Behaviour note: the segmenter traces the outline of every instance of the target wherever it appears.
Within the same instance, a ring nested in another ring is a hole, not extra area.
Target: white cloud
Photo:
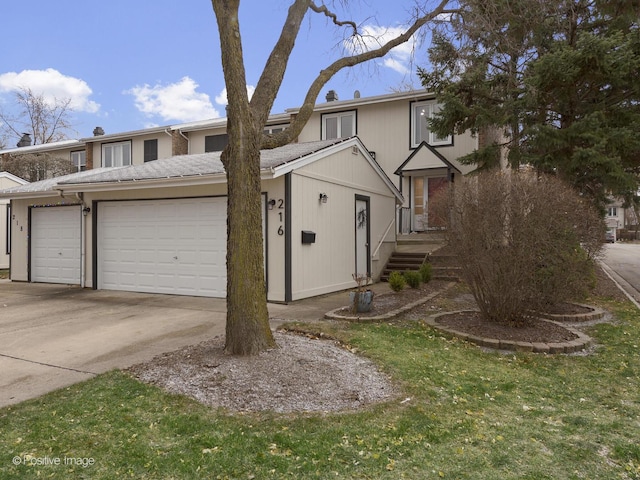
[[[225,106],[228,104],[228,96],[226,87],[225,87],[218,96],[215,97],[215,102],[220,105]],[[255,91],[255,87],[251,85],[247,85],[247,91],[249,100],[251,100],[252,96]]]
[[[85,81],[74,77],[64,75],[55,69],[50,68],[45,70],[24,70],[20,72],[8,72],[0,75],[0,91],[12,92],[27,88],[37,95],[42,95],[46,102],[54,104],[56,100],[71,99],[70,107],[77,111],[95,113],[99,110],[100,105],[89,98],[93,92]]]
[[[213,107],[209,95],[197,92],[198,84],[186,75],[179,81],[165,86],[158,84],[154,86],[144,85],[135,87],[125,92],[134,96],[136,109],[150,116],[159,115],[164,121],[173,120],[184,122],[221,117],[220,113]]]
[[[390,40],[402,34],[406,30],[403,26],[391,27],[385,27],[373,25],[365,25],[361,30],[361,36],[356,39],[352,38],[345,40],[344,44],[346,49],[352,55],[379,48]],[[415,36],[406,42],[391,50],[383,59],[383,65],[396,71],[404,75],[410,73],[410,65],[413,53],[416,47],[417,40]]]

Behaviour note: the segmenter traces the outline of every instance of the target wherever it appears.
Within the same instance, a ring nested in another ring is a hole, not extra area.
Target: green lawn
[[[640,479],[640,315],[630,304],[606,304],[616,314],[614,323],[597,325],[588,331],[600,345],[591,355],[549,356],[523,353],[509,354],[487,352],[413,322],[388,325],[345,324],[330,331],[380,364],[402,386],[403,394],[399,399],[356,413],[300,415],[255,414],[233,415],[209,409],[189,399],[165,394],[156,388],[139,383],[121,372],[112,372],[34,400],[0,410],[0,479],[50,478],[176,478],[217,478],[250,479],[280,478],[437,479]],[[30,465],[66,457],[84,459],[94,465]],[[330,328],[321,324],[311,328]]]
[[[0,279],[8,279],[9,277],[9,269],[0,269]]]

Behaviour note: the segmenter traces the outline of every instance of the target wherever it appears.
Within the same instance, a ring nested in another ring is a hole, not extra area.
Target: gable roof
[[[45,152],[61,150],[72,149],[76,147],[81,148],[85,146],[85,142],[74,139],[68,139],[55,142],[33,145],[22,147],[17,147],[1,150],[0,151],[1,154],[20,154],[37,153],[43,151]]]
[[[175,156],[170,158],[156,160],[142,164],[122,167],[94,169],[45,180],[22,186],[0,191],[0,198],[7,198],[47,196],[63,192],[77,192],[167,186],[185,186],[226,182],[226,175],[221,159],[221,151],[207,153]],[[346,148],[357,148],[365,157],[369,163],[392,191],[398,199],[402,199],[402,195],[356,136],[348,139],[337,139],[291,144],[276,148],[261,151],[261,175],[262,179],[275,178]]]
[[[444,168],[448,169],[452,169],[459,173],[461,173],[459,169],[453,163],[448,160],[436,149],[424,141],[423,141],[399,167],[395,170],[395,174],[400,175],[406,172],[412,171],[436,169]]]
[[[11,181],[16,183],[18,185],[23,185],[29,183],[28,181],[9,172],[4,171],[0,171],[0,179],[4,178]]]

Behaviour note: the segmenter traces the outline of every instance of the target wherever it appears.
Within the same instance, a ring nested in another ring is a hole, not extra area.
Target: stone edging
[[[403,313],[429,301],[441,293],[456,285],[456,282],[450,282],[441,289],[428,295],[425,297],[384,314],[373,316],[361,316],[343,315],[336,313],[339,311],[344,309],[346,307],[340,307],[324,314],[324,319],[342,320],[365,323],[368,322],[375,322],[387,320],[395,317]]]
[[[584,322],[598,320],[602,319],[605,315],[604,310],[590,305],[574,303],[574,305],[590,309],[592,310],[588,313],[576,314],[554,314],[543,312],[535,312],[539,317],[550,320],[561,322]]]
[[[441,325],[437,323],[437,318],[444,315],[465,312],[463,311],[457,311],[455,312],[443,312],[428,317],[424,320],[428,325],[441,331],[475,344],[479,346],[500,350],[512,350],[516,351],[553,354],[564,353],[574,353],[583,350],[591,344],[592,339],[584,333],[558,322],[547,319],[541,319],[541,320],[560,325],[579,337],[573,340],[560,343],[527,342],[508,340],[501,340],[493,338],[482,337],[458,331],[454,329]]]

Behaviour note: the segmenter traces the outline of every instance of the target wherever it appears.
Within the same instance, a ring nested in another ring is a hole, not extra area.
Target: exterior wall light
[[[89,207],[84,207],[82,210],[83,215],[86,216],[91,212],[91,208]]]
[[[328,197],[326,193],[320,193],[319,196],[319,202],[325,204],[327,203],[328,199]]]
[[[273,209],[276,203],[276,200],[274,199],[270,199],[267,204],[268,205],[268,209],[271,210]]]

